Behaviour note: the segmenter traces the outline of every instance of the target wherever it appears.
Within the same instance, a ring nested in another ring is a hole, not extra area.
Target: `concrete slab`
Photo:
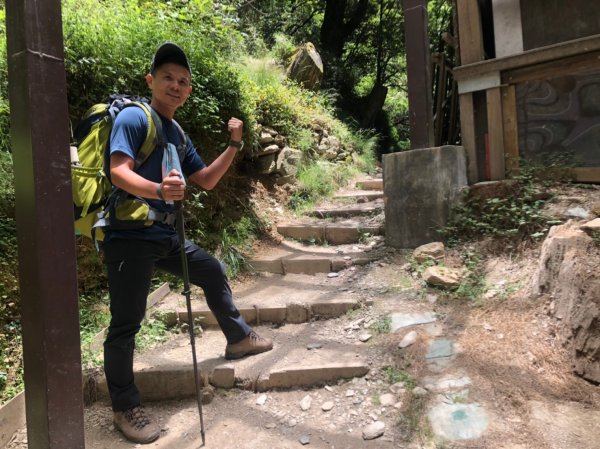
[[[316,208],[308,213],[309,216],[313,216],[318,218],[339,217],[355,217],[365,215],[370,215],[383,212],[384,205],[382,199],[377,199],[375,200],[363,203],[348,205],[341,205],[336,207]]]
[[[256,329],[258,333],[274,340],[274,349],[269,352],[234,361],[224,360],[225,339],[220,331],[206,331],[196,340],[197,356],[203,384],[213,382],[216,387],[227,388],[235,387],[263,391],[279,388],[307,387],[365,375],[370,370],[363,353],[367,348],[352,344],[345,344],[323,341],[321,349],[307,350],[308,343],[314,342],[314,324],[287,325],[277,330],[263,327]],[[136,384],[144,400],[163,400],[184,398],[195,394],[191,349],[188,336],[183,334],[160,347],[142,354],[136,354],[134,364]],[[98,398],[108,399],[105,378],[98,380]]]
[[[334,196],[334,199],[348,200],[361,201],[372,201],[384,198],[383,192],[376,192],[365,190],[357,190],[345,193],[341,193]]]
[[[381,225],[377,225],[365,224],[358,220],[347,219],[333,222],[318,221],[312,222],[294,223],[282,224],[277,226],[277,232],[285,237],[305,241],[325,241],[331,244],[341,244],[358,242],[362,234],[368,233],[372,235],[381,235],[385,228]]]
[[[438,403],[429,410],[428,415],[432,430],[436,436],[446,440],[453,441],[475,439],[480,438],[488,428],[489,420],[485,409],[478,404],[458,404]]]
[[[338,287],[327,283],[325,275],[312,276],[300,274],[277,275],[266,274],[258,277],[252,282],[246,282],[243,289],[234,289],[235,303],[243,317],[251,324],[271,323],[280,324],[287,322],[299,323],[318,318],[332,318],[340,316],[359,306],[361,300],[357,294],[340,291]],[[158,306],[156,315],[170,325],[178,321],[187,322],[187,310],[184,296],[178,293],[171,293]],[[195,287],[192,292],[193,317],[202,319],[202,327],[214,327],[218,325],[212,313],[206,304],[201,290]]]
[[[397,313],[391,314],[391,332],[396,332],[406,327],[416,325],[431,323],[437,321],[437,315],[433,312],[425,312],[423,313]]]
[[[466,154],[463,147],[453,146],[445,146],[434,148],[420,149],[383,155],[386,228],[386,242],[390,245],[401,248],[412,248],[435,241],[439,238],[437,230],[446,225],[452,207],[462,200],[464,190],[467,186],[467,171]]]
[[[452,341],[444,339],[438,339],[430,342],[427,354],[425,355],[426,359],[432,359],[444,357],[451,357],[454,353],[454,345]]]
[[[382,191],[383,189],[383,179],[381,178],[379,179],[368,179],[360,180],[356,182],[356,188],[362,190],[375,190]]]

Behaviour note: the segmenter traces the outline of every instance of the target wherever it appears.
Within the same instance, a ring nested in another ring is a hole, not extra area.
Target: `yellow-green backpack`
[[[81,121],[74,131],[75,145],[71,147],[71,165],[73,198],[75,214],[75,229],[77,233],[91,238],[96,241],[102,241],[104,236],[102,228],[111,223],[118,223],[121,228],[131,228],[149,226],[156,220],[167,221],[172,218],[150,208],[146,202],[140,198],[130,198],[125,192],[112,186],[105,169],[108,159],[107,150],[113,123],[119,112],[128,107],[139,107],[146,113],[148,126],[145,139],[137,154],[134,170],[138,169],[148,158],[157,147],[163,148],[164,143],[160,119],[150,106],[146,98],[123,95],[112,95],[107,103],[100,103],[93,106],[84,114]],[[176,124],[185,139],[180,126]]]

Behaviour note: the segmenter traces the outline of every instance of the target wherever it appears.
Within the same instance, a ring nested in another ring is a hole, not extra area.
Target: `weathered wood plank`
[[[490,180],[500,180],[506,178],[505,169],[504,132],[503,126],[502,101],[501,88],[488,89],[486,94],[488,122],[489,154]]]
[[[477,166],[477,155],[476,146],[475,123],[473,97],[472,93],[459,95],[460,107],[461,135],[462,139],[462,144],[465,149],[467,156],[467,160],[468,180],[470,184],[478,182],[479,178]]]
[[[532,66],[509,71],[502,73],[502,82],[505,84],[515,84],[534,80],[551,79],[576,73],[582,73],[600,70],[600,51],[597,51],[584,54]]]
[[[502,109],[504,132],[504,143],[506,158],[506,173],[510,176],[515,176],[519,170],[519,150],[518,127],[517,119],[516,96],[516,89],[514,85],[509,86],[504,86],[501,88],[502,94]]]
[[[597,51],[600,51],[600,34],[567,42],[539,48],[531,50],[515,55],[483,61],[467,63],[467,61],[463,61],[463,65],[454,69],[454,76],[457,81],[480,76],[489,72],[510,70],[548,62],[560,59]]]
[[[478,4],[476,0],[457,0],[459,39],[459,48],[462,64],[469,64],[478,62],[484,60],[483,36],[482,31],[481,18]]]

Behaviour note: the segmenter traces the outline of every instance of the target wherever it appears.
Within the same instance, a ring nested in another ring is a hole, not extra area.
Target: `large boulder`
[[[288,147],[284,147],[277,156],[276,161],[276,172],[283,177],[288,176],[295,176],[299,169],[300,163],[301,165],[303,155],[302,151],[294,149]]]
[[[600,248],[593,238],[585,232],[586,226],[572,220],[563,225],[553,227],[543,244],[538,269],[533,279],[532,288],[534,294],[540,295],[545,294],[553,299],[550,310],[562,323],[560,335],[571,344],[574,372],[593,382],[600,382],[600,269]]]
[[[288,78],[292,79],[301,84],[308,89],[317,89],[320,85],[323,75],[323,64],[320,56],[312,43],[307,43],[300,46],[293,56],[290,64],[287,69],[286,74]]]

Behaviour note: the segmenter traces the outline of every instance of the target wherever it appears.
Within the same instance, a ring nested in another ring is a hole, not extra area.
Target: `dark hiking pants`
[[[133,358],[135,338],[145,314],[147,297],[150,290],[154,267],[181,277],[182,273],[180,249],[177,235],[163,240],[137,240],[113,239],[103,245],[108,274],[109,285],[111,320],[104,346],[104,368],[114,411],[122,411],[140,405],[139,393],[134,383],[133,366]],[[189,268],[190,282],[202,288],[209,306],[224,333],[228,343],[235,343],[245,338],[251,330],[233,303],[231,290],[222,263],[191,242],[186,241],[186,251]]]

